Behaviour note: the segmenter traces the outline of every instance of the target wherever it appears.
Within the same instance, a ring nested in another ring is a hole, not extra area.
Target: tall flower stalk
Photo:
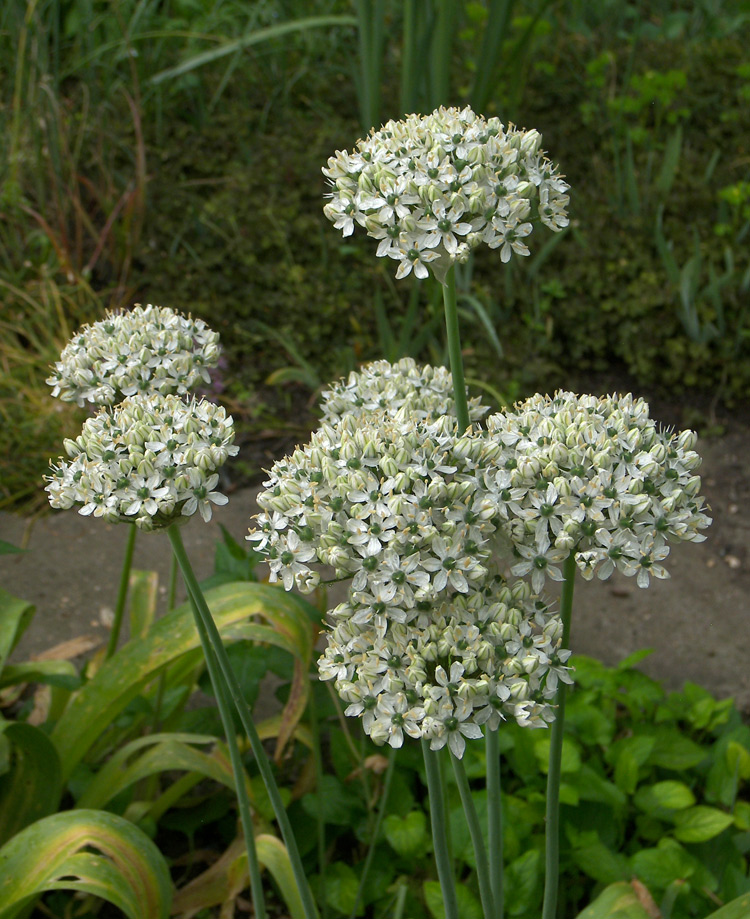
[[[398,261],[396,277],[433,275],[443,286],[447,343],[453,388],[454,437],[462,444],[475,440],[465,383],[456,297],[455,264],[466,261],[472,249],[483,243],[500,251],[501,261],[530,254],[525,241],[537,220],[556,232],[567,226],[567,184],[542,152],[539,132],[506,127],[496,118],[485,119],[469,109],[438,109],[429,116],[413,115],[375,130],[350,153],[339,151],[323,171],[333,186],[324,212],[347,237],[359,225],[378,241],[377,255]],[[430,726],[431,700],[412,690],[415,702],[423,702],[425,709],[391,706],[391,727],[379,733],[376,695],[362,695],[361,684],[368,671],[349,652],[355,637],[370,629],[372,642],[376,637],[369,624],[371,620],[395,618],[389,611],[390,595],[376,575],[376,607],[360,611],[361,601],[333,613],[337,620],[321,670],[323,677],[336,677],[337,687],[351,703],[346,713],[362,715],[364,727],[373,738],[400,744],[403,731],[425,738],[424,725]],[[497,706],[483,708],[481,718],[486,727],[490,854],[487,858],[460,762],[456,758],[456,777],[474,842],[484,912],[487,919],[504,915],[500,757],[496,731],[503,714],[502,688],[489,693]],[[495,522],[508,516],[492,475],[478,462],[479,480],[489,489],[481,494]],[[436,836],[436,854],[447,916],[455,909],[455,889]],[[456,662],[446,661],[448,685],[467,687],[472,684],[458,656]],[[524,624],[518,641],[503,644],[523,656],[532,647],[541,647]],[[559,651],[559,632],[545,660],[556,661],[561,675],[568,652]],[[442,566],[453,571],[457,553],[437,548]],[[263,521],[266,530],[282,531],[288,525],[278,516]],[[432,773],[433,835],[441,833]],[[556,691],[558,672],[545,673],[540,686]],[[471,449],[462,447],[476,465],[481,433]],[[306,546],[297,557],[303,565],[315,554]],[[539,710],[539,725],[552,720],[551,710]],[[451,744],[455,757],[461,757],[463,745]],[[457,720],[454,714],[443,720],[443,729]],[[492,544],[487,534],[481,534],[484,547]],[[454,592],[462,593],[457,581],[450,581]],[[457,603],[455,594],[441,608]],[[406,614],[399,621],[410,623],[413,617]],[[398,661],[406,648],[391,656]],[[409,569],[414,583],[417,575],[413,566]],[[368,622],[364,630],[354,624]]]
[[[225,504],[228,498],[216,491],[219,467],[236,452],[232,420],[221,406],[194,399],[187,403],[177,395],[131,395],[111,410],[106,408],[85,422],[80,436],[64,443],[68,457],[53,465],[46,485],[52,507],[65,508],[78,506],[80,511],[114,522],[127,522],[144,531],[167,529],[174,554],[184,578],[227,738],[246,844],[253,899],[257,915],[265,915],[245,780],[231,715],[230,702],[236,707],[281,829],[307,919],[317,919],[317,911],[307,883],[293,833],[269,763],[220,636],[191,568],[177,525],[198,512],[207,521],[212,518],[212,504]]]
[[[699,542],[706,538],[702,532],[710,523],[700,492],[700,478],[695,474],[701,462],[694,432],[662,430],[650,417],[647,403],[628,395],[592,396],[560,391],[553,396],[538,395],[516,405],[512,411],[487,418],[488,432],[506,447],[498,456],[495,479],[507,528],[518,559],[511,570],[516,576],[529,578],[534,591],[543,590],[548,578],[562,582],[561,615],[564,647],[569,646],[574,583],[577,572],[585,579],[608,579],[617,570],[646,589],[652,579],[670,576],[664,564],[673,542]],[[547,792],[546,876],[543,919],[555,919],[559,882],[559,802],[560,768],[564,729],[566,683],[571,682],[563,652],[556,653],[549,672],[557,691],[557,709],[551,740]]]
[[[187,394],[200,383],[210,383],[209,369],[217,365],[220,357],[219,336],[201,320],[184,316],[167,307],[136,305],[132,310],[108,312],[103,320],[82,326],[64,348],[47,381],[52,388],[52,395],[66,402],[111,406],[136,393]],[[136,528],[128,533],[113,621],[104,659],[110,659],[117,647],[126,605],[136,539]],[[87,508],[80,513],[94,513]]]

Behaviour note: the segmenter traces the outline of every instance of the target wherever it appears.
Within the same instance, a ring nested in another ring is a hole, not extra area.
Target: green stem
[[[485,845],[482,832],[474,805],[471,791],[463,762],[455,756],[451,756],[456,781],[463,808],[473,845],[482,906],[485,919],[494,919],[495,913],[495,905]]]
[[[558,683],[556,699],[556,716],[551,729],[546,811],[546,869],[542,919],[556,919],[559,876],[559,844],[560,840],[559,819],[559,800],[566,692],[566,685],[561,679]],[[561,617],[563,625],[562,647],[567,649],[569,642],[576,565],[574,549],[569,555],[564,564],[564,578],[561,599]]]
[[[459,919],[455,883],[446,834],[447,826],[442,778],[437,752],[431,750],[429,740],[421,739],[430,803],[430,815],[434,850],[437,870],[442,892],[445,914],[445,919]]]
[[[403,29],[401,75],[401,115],[410,114],[417,110],[417,93],[421,69],[417,68],[418,49],[417,44],[417,0],[404,0],[403,7]]]
[[[393,914],[392,915],[392,919],[402,919],[408,888],[407,884],[403,883],[399,885]]]
[[[396,750],[392,747],[389,754],[389,760],[384,781],[380,805],[373,830],[370,845],[363,869],[350,919],[355,919],[360,902],[368,876],[373,858],[380,829],[385,813],[389,797],[390,787],[394,769]]]
[[[155,734],[158,731],[161,718],[161,712],[166,684],[166,670],[162,669],[159,674],[156,698],[154,708],[154,715],[153,730]],[[178,567],[176,559],[173,553],[170,562],[170,571],[169,584],[167,596],[167,610],[170,611],[175,608],[176,601],[177,579]]]
[[[455,269],[452,265],[447,274],[443,288],[447,340],[454,393],[459,433],[463,433],[470,424],[460,340],[456,294]]]
[[[304,910],[305,919],[319,919],[317,910],[305,874],[292,828],[277,786],[270,764],[238,682],[231,665],[218,630],[195,577],[186,554],[179,530],[176,526],[170,526],[167,532],[188,590],[195,602],[195,607],[206,629],[211,646],[216,656],[227,689],[241,720],[281,831]]]
[[[130,525],[121,574],[113,622],[105,654],[105,661],[110,659],[115,652],[119,639],[127,598],[135,544],[138,528],[134,525]]]
[[[488,840],[490,876],[495,905],[495,916],[499,919],[503,919],[504,911],[504,861],[501,786],[501,767],[498,730],[492,730],[488,728],[486,732],[486,761],[488,812]]]
[[[255,843],[253,826],[246,780],[246,775],[237,743],[236,731],[232,714],[231,701],[228,695],[206,630],[197,608],[198,604],[192,591],[187,587],[196,625],[217,703],[229,751],[235,782],[238,803],[248,859],[248,867],[254,912],[258,919],[265,919],[266,913],[260,870]]]
[[[319,878],[318,895],[318,901],[320,902],[323,919],[328,916],[328,905],[326,895],[326,857],[325,834],[325,820],[322,807],[316,807],[317,844],[318,852],[318,874]],[[308,712],[313,745],[312,750],[317,791],[321,795],[323,771],[321,751],[320,731],[315,701],[313,692],[311,692],[308,702]]]

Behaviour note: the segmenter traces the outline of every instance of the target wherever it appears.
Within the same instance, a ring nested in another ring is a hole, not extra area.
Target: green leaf
[[[708,751],[691,740],[676,729],[659,727],[654,727],[653,735],[655,743],[646,763],[671,770],[680,771],[696,766],[709,756]]]
[[[564,737],[563,741],[560,770],[562,774],[569,774],[578,772],[581,767],[581,758],[578,745],[571,737]],[[548,771],[551,742],[550,737],[545,735],[534,739],[535,743],[534,750],[540,769],[545,775]]]
[[[353,869],[343,862],[336,862],[328,867],[325,885],[325,898],[327,903],[338,911],[348,916],[354,908],[359,886],[359,880]],[[360,903],[357,915],[362,915],[364,908],[364,904]]]
[[[576,840],[573,852],[573,858],[575,862],[589,877],[603,884],[611,884],[618,881],[630,879],[631,873],[628,857],[614,852],[602,843],[596,831],[587,831],[579,834]]]
[[[56,660],[52,659],[18,664],[7,664],[0,675],[0,688],[23,683],[41,683],[60,687],[71,691],[77,689],[81,684],[80,676],[72,662],[65,660]]]
[[[622,671],[630,669],[634,667],[643,660],[654,653],[656,649],[648,648],[636,651],[626,657],[616,665],[615,669],[618,671]]]
[[[638,899],[637,895],[631,884],[624,882],[619,882],[609,886],[587,907],[579,915],[575,919],[649,919],[649,914]]]
[[[150,735],[128,743],[114,754],[92,780],[78,802],[78,806],[84,808],[103,808],[125,789],[149,776],[172,771],[182,771],[195,774],[197,778],[210,778],[234,791],[235,785],[233,773],[224,746],[219,744],[217,738],[203,735],[162,733]],[[210,744],[215,748],[209,753],[204,753],[194,747]]]
[[[394,814],[386,816],[383,825],[383,829],[386,840],[397,853],[405,857],[409,857],[426,850],[428,841],[426,816],[422,810],[414,810],[402,818]]]
[[[158,573],[154,571],[144,571],[132,569],[130,575],[128,595],[129,603],[129,612],[130,634],[131,639],[138,637],[145,637],[155,618],[158,600]]]
[[[223,540],[216,543],[214,563],[215,574],[221,576],[225,581],[258,581],[254,569],[263,556],[251,550],[247,550],[236,541],[223,524],[221,527]]]
[[[644,811],[649,812],[659,808],[671,810],[680,810],[691,807],[695,804],[695,797],[689,787],[683,783],[676,781],[664,781],[639,788],[634,799],[636,806]]]
[[[750,779],[750,752],[747,748],[736,741],[730,741],[727,746],[726,755],[727,765],[730,773],[743,780]]]
[[[567,780],[577,791],[581,800],[605,804],[609,805],[615,809],[622,808],[626,803],[626,796],[617,786],[597,773],[591,766],[584,764],[576,774],[569,776]]]
[[[615,720],[609,712],[600,708],[600,698],[591,693],[575,693],[571,697],[567,706],[565,724],[582,742],[606,747],[611,744],[615,731]]]
[[[312,817],[320,817],[327,823],[343,826],[351,825],[355,817],[362,811],[363,807],[358,796],[335,777],[328,775],[323,775],[317,791],[304,795],[301,799],[302,808]]]
[[[458,883],[456,887],[456,894],[458,906],[458,912],[461,919],[483,919],[483,911],[477,898],[465,885]],[[427,906],[433,919],[445,919],[445,912],[440,884],[434,881],[425,881],[423,885],[423,892]]]
[[[200,654],[200,643],[189,604],[185,604],[156,620],[146,637],[129,641],[73,696],[50,736],[60,752],[64,779],[68,777],[75,766],[124,709],[162,669],[176,664],[188,654]],[[248,639],[269,643],[282,648],[295,657],[296,691],[291,695],[285,710],[287,717],[281,728],[290,737],[304,709],[309,688],[308,672],[313,650],[313,631],[307,611],[309,605],[294,595],[264,584],[234,583],[208,591],[206,599],[225,642]]]
[[[706,919],[746,919],[750,914],[750,893],[745,893],[739,897],[707,916]]]
[[[23,553],[27,551],[16,546],[4,540],[0,540],[0,555],[9,554],[14,554]]]
[[[338,15],[310,17],[276,25],[247,33],[238,39],[226,42],[219,47],[196,55],[180,64],[157,73],[149,81],[152,86],[181,75],[243,49],[262,42],[272,40],[296,31],[305,31],[312,28],[333,26],[337,25],[346,26],[356,25],[356,20],[353,16]]]
[[[1,722],[0,727],[0,740],[7,744],[9,756],[8,767],[0,777],[0,844],[4,843],[29,824],[54,812],[58,806],[62,790],[60,762],[56,749],[46,734],[37,727],[21,722]]]
[[[34,614],[35,608],[32,604],[14,596],[0,588],[0,672],[1,672],[9,655],[15,647],[29,624]]]
[[[205,871],[177,891],[174,899],[173,914],[180,915],[187,914],[192,915],[233,901],[248,886],[247,853],[243,838],[237,838],[222,856]],[[286,849],[280,840],[270,835],[262,834],[255,837],[256,852],[260,865],[266,867],[273,877],[285,901],[292,919],[305,919],[305,913]]]
[[[750,803],[742,801],[738,801],[735,805],[734,810],[733,817],[735,825],[738,829],[745,831],[750,830]]]
[[[511,862],[506,868],[505,877],[506,901],[506,909],[509,916],[519,915],[531,911],[541,899],[542,888],[540,883],[542,863],[542,853],[537,849],[530,849]]]
[[[717,836],[733,823],[732,815],[714,808],[698,805],[675,815],[675,827],[674,834],[676,838],[683,842],[692,843],[704,842]]]
[[[656,740],[653,736],[636,735],[614,744],[609,757],[615,764],[614,776],[616,787],[626,794],[633,794],[637,785],[640,768],[646,763],[656,744]]]
[[[682,127],[678,125],[667,142],[660,172],[655,184],[656,191],[665,199],[668,195],[673,185],[679,164],[682,147]]]
[[[94,894],[114,904],[131,919],[169,919],[173,885],[165,860],[151,840],[128,820],[102,811],[76,810],[52,815],[38,821],[14,836],[0,851],[0,916],[4,919],[15,919],[24,907],[45,891],[56,889],[78,890]]]
[[[632,855],[631,864],[635,875],[650,887],[665,890],[674,880],[688,880],[694,877],[700,882],[696,886],[703,884],[710,888],[712,884],[712,878],[692,856],[674,839],[667,837],[661,839],[656,847],[642,850]]]

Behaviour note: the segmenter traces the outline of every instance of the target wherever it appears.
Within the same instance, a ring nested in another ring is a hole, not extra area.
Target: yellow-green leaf
[[[706,919],[746,919],[750,914],[750,893],[745,893],[706,917]]]
[[[237,838],[220,858],[205,871],[176,893],[174,901],[174,912],[178,914],[195,912],[231,902],[248,886],[247,855],[243,839]],[[256,851],[259,863],[271,873],[284,899],[292,919],[305,919],[305,913],[286,849],[281,841],[274,836],[262,834],[255,837]]]
[[[118,715],[160,671],[199,649],[200,644],[189,605],[185,604],[156,621],[145,637],[130,641],[102,666],[91,681],[74,694],[51,735],[60,755],[64,780],[68,777],[75,766]],[[306,670],[312,658],[314,633],[304,600],[275,587],[258,583],[239,582],[224,585],[207,592],[206,599],[224,641],[247,639],[272,643],[292,654]],[[307,679],[290,703],[294,718],[300,716],[309,688]],[[293,731],[292,717],[284,727],[284,733],[288,735]]]
[[[636,892],[629,882],[617,882],[605,888],[597,898],[576,917],[576,919],[615,919],[649,919],[649,914],[639,900]]]
[[[0,736],[7,740],[9,749],[8,769],[0,777],[0,845],[28,825],[54,812],[58,806],[62,789],[60,763],[56,749],[46,734],[37,727],[21,722],[2,722],[0,726]]]
[[[55,814],[38,821],[14,836],[0,851],[0,919],[15,919],[23,909],[45,891],[55,889],[85,890],[113,903],[131,919],[168,919],[172,896],[171,879],[163,856],[147,836],[130,822],[116,815],[101,811],[77,810]]]
[[[82,808],[103,808],[109,801],[126,788],[150,776],[170,771],[182,771],[195,773],[199,776],[211,779],[235,791],[235,784],[232,769],[223,744],[219,744],[217,738],[205,735],[167,734],[150,735],[129,743],[116,753],[99,772],[89,785],[77,804]],[[215,748],[212,752],[206,753],[194,747],[211,743]]]
[[[8,656],[19,640],[33,617],[35,607],[30,603],[16,597],[0,588],[0,671],[2,671]]]

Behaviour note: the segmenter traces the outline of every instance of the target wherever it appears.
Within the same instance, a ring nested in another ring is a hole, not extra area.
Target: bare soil
[[[704,457],[703,486],[715,520],[704,543],[675,546],[666,563],[673,577],[641,591],[633,580],[617,576],[606,582],[577,582],[571,644],[575,652],[596,656],[611,665],[637,650],[650,647],[655,651],[638,666],[674,690],[690,679],[719,696],[734,696],[741,709],[750,713],[750,426],[745,419],[726,419],[727,433],[717,438],[701,438],[698,449]],[[25,554],[0,556],[0,587],[36,605],[36,616],[13,656],[17,660],[29,659],[72,639],[88,637],[86,644],[105,643],[116,595],[127,529],[69,512],[53,512],[35,520],[0,512],[0,539],[25,547]],[[254,488],[239,488],[231,492],[229,505],[217,509],[209,525],[196,519],[183,529],[184,541],[199,577],[209,576],[213,569],[214,548],[222,524],[241,543],[256,509]],[[138,534],[134,567],[158,571],[161,594],[166,595],[170,554],[168,541],[160,534]],[[670,422],[669,411],[654,415]]]

